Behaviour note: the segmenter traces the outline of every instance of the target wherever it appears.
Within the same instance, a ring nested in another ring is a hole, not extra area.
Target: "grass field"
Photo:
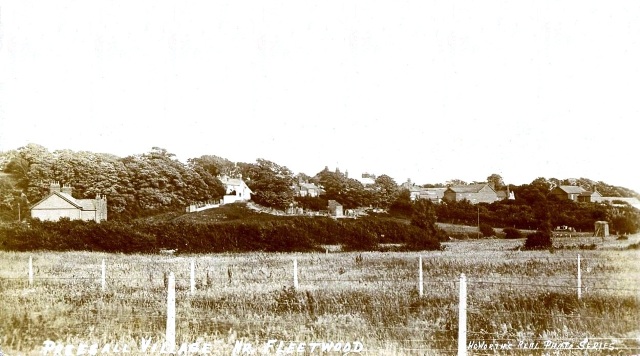
[[[54,253],[46,252],[22,253],[0,252],[0,349],[5,355],[40,354],[46,340],[75,347],[70,354],[77,354],[79,345],[98,345],[98,355],[107,344],[111,355],[125,347],[129,354],[158,354],[162,350],[151,345],[164,339],[166,312],[165,274],[171,270],[176,275],[176,340],[177,344],[199,342],[200,352],[207,343],[212,354],[231,355],[237,340],[260,350],[271,339],[278,340],[270,350],[273,355],[280,342],[305,343],[298,354],[338,354],[342,352],[311,352],[311,342],[340,342],[363,348],[352,353],[392,355],[444,355],[457,354],[459,277],[464,272],[468,284],[467,343],[477,347],[468,354],[571,354],[582,355],[589,346],[588,354],[640,354],[640,250],[625,248],[638,242],[640,235],[634,235],[627,240],[578,238],[557,238],[555,251],[517,251],[523,240],[484,239],[446,242],[444,251],[413,253],[403,252],[272,254],[260,253],[205,255],[130,255],[81,252]],[[192,260],[196,263],[196,293],[191,295],[189,289],[189,267]],[[424,295],[418,296],[418,257],[423,257]],[[577,254],[581,254],[582,298],[577,298]],[[292,289],[292,264],[295,257],[299,268],[299,289]],[[33,256],[34,286],[28,286],[27,269],[29,256]],[[101,262],[104,258],[107,267],[106,292],[101,290]],[[142,340],[151,342],[144,353]],[[510,348],[495,351],[494,347]]]

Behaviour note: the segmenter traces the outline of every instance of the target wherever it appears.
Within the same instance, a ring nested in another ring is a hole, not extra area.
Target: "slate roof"
[[[38,202],[31,206],[31,209],[37,208],[38,205],[49,198],[53,195],[56,195],[71,204],[74,207],[86,211],[96,210],[95,203],[93,199],[75,199],[70,195],[66,193],[62,192],[53,192],[48,195],[42,199]]]
[[[473,184],[469,185],[453,186],[451,186],[447,188],[457,193],[476,193],[483,189],[485,187],[489,185],[487,184]]]
[[[579,186],[563,185],[557,187],[565,192],[565,193],[570,194],[580,194],[586,192],[584,191],[586,190]]]

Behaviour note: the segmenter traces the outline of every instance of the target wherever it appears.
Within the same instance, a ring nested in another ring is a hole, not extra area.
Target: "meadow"
[[[0,252],[0,350],[6,355],[41,354],[46,340],[62,345],[75,345],[74,355],[82,344],[110,347],[108,354],[121,354],[123,346],[131,355],[161,353],[160,347],[150,346],[163,341],[166,324],[166,275],[172,271],[176,278],[176,343],[207,344],[212,355],[231,355],[238,341],[259,350],[270,340],[278,340],[269,354],[275,354],[279,343],[306,343],[299,353],[296,348],[289,354],[339,354],[344,352],[310,350],[311,343],[330,342],[363,346],[351,353],[383,355],[457,355],[459,282],[461,273],[467,277],[467,341],[470,355],[502,354],[527,355],[560,354],[640,354],[640,250],[627,248],[640,240],[640,234],[626,240],[585,238],[557,238],[554,242],[557,248],[550,251],[518,251],[524,240],[485,239],[446,242],[442,251],[406,252],[336,252],[334,247],[327,253],[246,253],[164,255],[160,254],[115,254],[91,252]],[[418,257],[423,258],[424,296],[418,293]],[[196,292],[190,293],[190,261],[195,261]],[[577,254],[581,256],[581,299],[577,297]],[[293,289],[292,264],[297,260],[299,288]],[[34,282],[29,286],[27,271],[29,257],[33,258]],[[101,288],[101,262],[106,262],[106,289]]]

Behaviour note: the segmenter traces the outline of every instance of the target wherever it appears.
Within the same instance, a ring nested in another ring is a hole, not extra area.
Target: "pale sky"
[[[154,146],[165,148],[183,160],[209,153],[245,163],[262,157],[312,176],[326,166],[348,170],[351,177],[366,172],[391,175],[397,182],[436,183],[456,178],[468,181],[481,180],[496,172],[508,183],[523,184],[541,176],[559,178],[584,177],[640,191],[637,123],[640,118],[640,1],[485,0],[481,1],[429,0],[385,1],[366,0],[216,1],[65,0],[47,1],[0,0],[0,150],[15,149],[32,141],[48,148],[107,152],[122,156],[147,152]]]

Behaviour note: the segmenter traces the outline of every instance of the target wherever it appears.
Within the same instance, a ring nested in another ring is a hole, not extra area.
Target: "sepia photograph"
[[[0,0],[0,356],[139,355],[301,355],[469,355],[640,355],[640,171],[639,167],[640,73],[640,1],[512,0],[326,0],[189,0]]]

